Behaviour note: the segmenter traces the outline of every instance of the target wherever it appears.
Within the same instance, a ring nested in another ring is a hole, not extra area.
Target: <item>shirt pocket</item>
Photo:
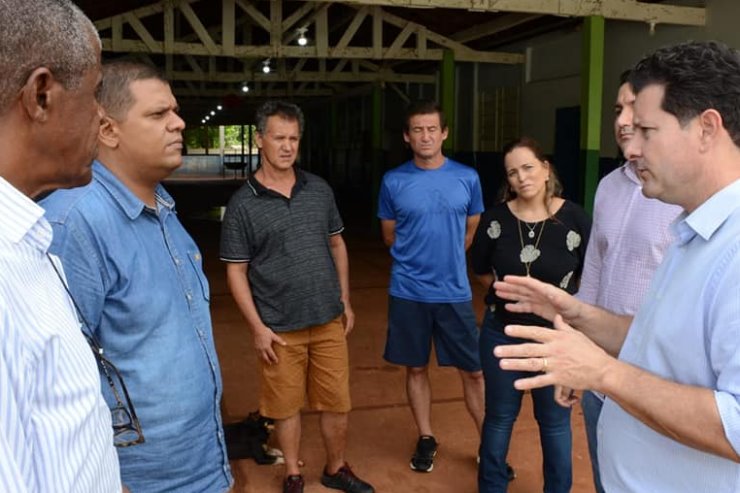
[[[207,279],[204,273],[202,265],[202,257],[199,251],[188,251],[188,257],[193,267],[195,274],[198,279],[198,283],[200,286],[203,296],[206,301],[210,301],[210,293],[209,284]]]

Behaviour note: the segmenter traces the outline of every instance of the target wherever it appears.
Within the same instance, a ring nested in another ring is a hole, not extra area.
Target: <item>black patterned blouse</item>
[[[579,205],[566,200],[553,216],[544,221],[533,223],[517,220],[506,203],[499,204],[483,212],[471,249],[471,262],[474,273],[478,275],[493,273],[497,279],[508,275],[527,275],[562,288],[573,295],[577,290],[591,228],[591,219]],[[530,314],[515,314],[505,310],[504,301],[496,296],[490,287],[486,297],[486,303],[495,314],[496,318],[505,324],[537,325],[552,326],[549,322]]]

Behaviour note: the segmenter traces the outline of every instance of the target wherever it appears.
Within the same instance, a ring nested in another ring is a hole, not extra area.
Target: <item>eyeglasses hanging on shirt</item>
[[[93,334],[90,324],[86,320],[70,291],[64,279],[50,255],[47,252],[47,257],[76,310],[82,323],[81,331],[91,348],[100,369],[105,376],[117,404],[110,410],[114,435],[114,446],[119,447],[126,447],[143,443],[145,439],[137,416],[122,376],[114,364],[104,356],[104,350]],[[114,376],[118,383],[118,387],[115,382]]]

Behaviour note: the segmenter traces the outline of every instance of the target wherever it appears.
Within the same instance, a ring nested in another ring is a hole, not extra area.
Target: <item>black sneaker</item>
[[[334,489],[341,490],[347,493],[374,493],[375,491],[371,485],[357,477],[346,462],[334,475],[329,475],[325,467],[320,481],[325,487]]]
[[[303,493],[304,489],[304,478],[300,475],[292,475],[285,478],[283,484],[283,493]]]
[[[415,452],[410,462],[410,468],[415,471],[420,472],[432,472],[434,465],[434,457],[436,456],[438,444],[433,436],[424,435],[420,437],[417,443]]]

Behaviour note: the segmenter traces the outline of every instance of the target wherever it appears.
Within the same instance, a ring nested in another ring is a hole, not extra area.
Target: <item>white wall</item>
[[[580,71],[582,35],[580,29],[547,34],[516,45],[501,47],[502,51],[527,53],[530,66],[515,66],[481,65],[479,83],[480,89],[521,85],[522,134],[530,135],[540,141],[545,151],[552,152],[554,143],[555,109],[580,105]],[[616,150],[613,134],[613,106],[620,73],[634,64],[644,55],[660,47],[682,41],[715,39],[740,49],[740,2],[736,0],[707,0],[707,27],[684,27],[658,24],[653,34],[646,23],[607,20],[605,29],[604,82],[602,109],[602,156],[615,156]],[[530,81],[525,81],[527,71],[531,75]]]
[[[643,23],[612,21],[608,21],[605,31],[604,68],[604,84],[602,109],[601,155],[615,157],[617,150],[613,130],[613,108],[619,83],[620,74],[631,67],[644,56],[658,48],[682,41],[707,39],[707,29],[687,27],[660,25],[656,26],[655,32],[651,35],[649,26]]]

